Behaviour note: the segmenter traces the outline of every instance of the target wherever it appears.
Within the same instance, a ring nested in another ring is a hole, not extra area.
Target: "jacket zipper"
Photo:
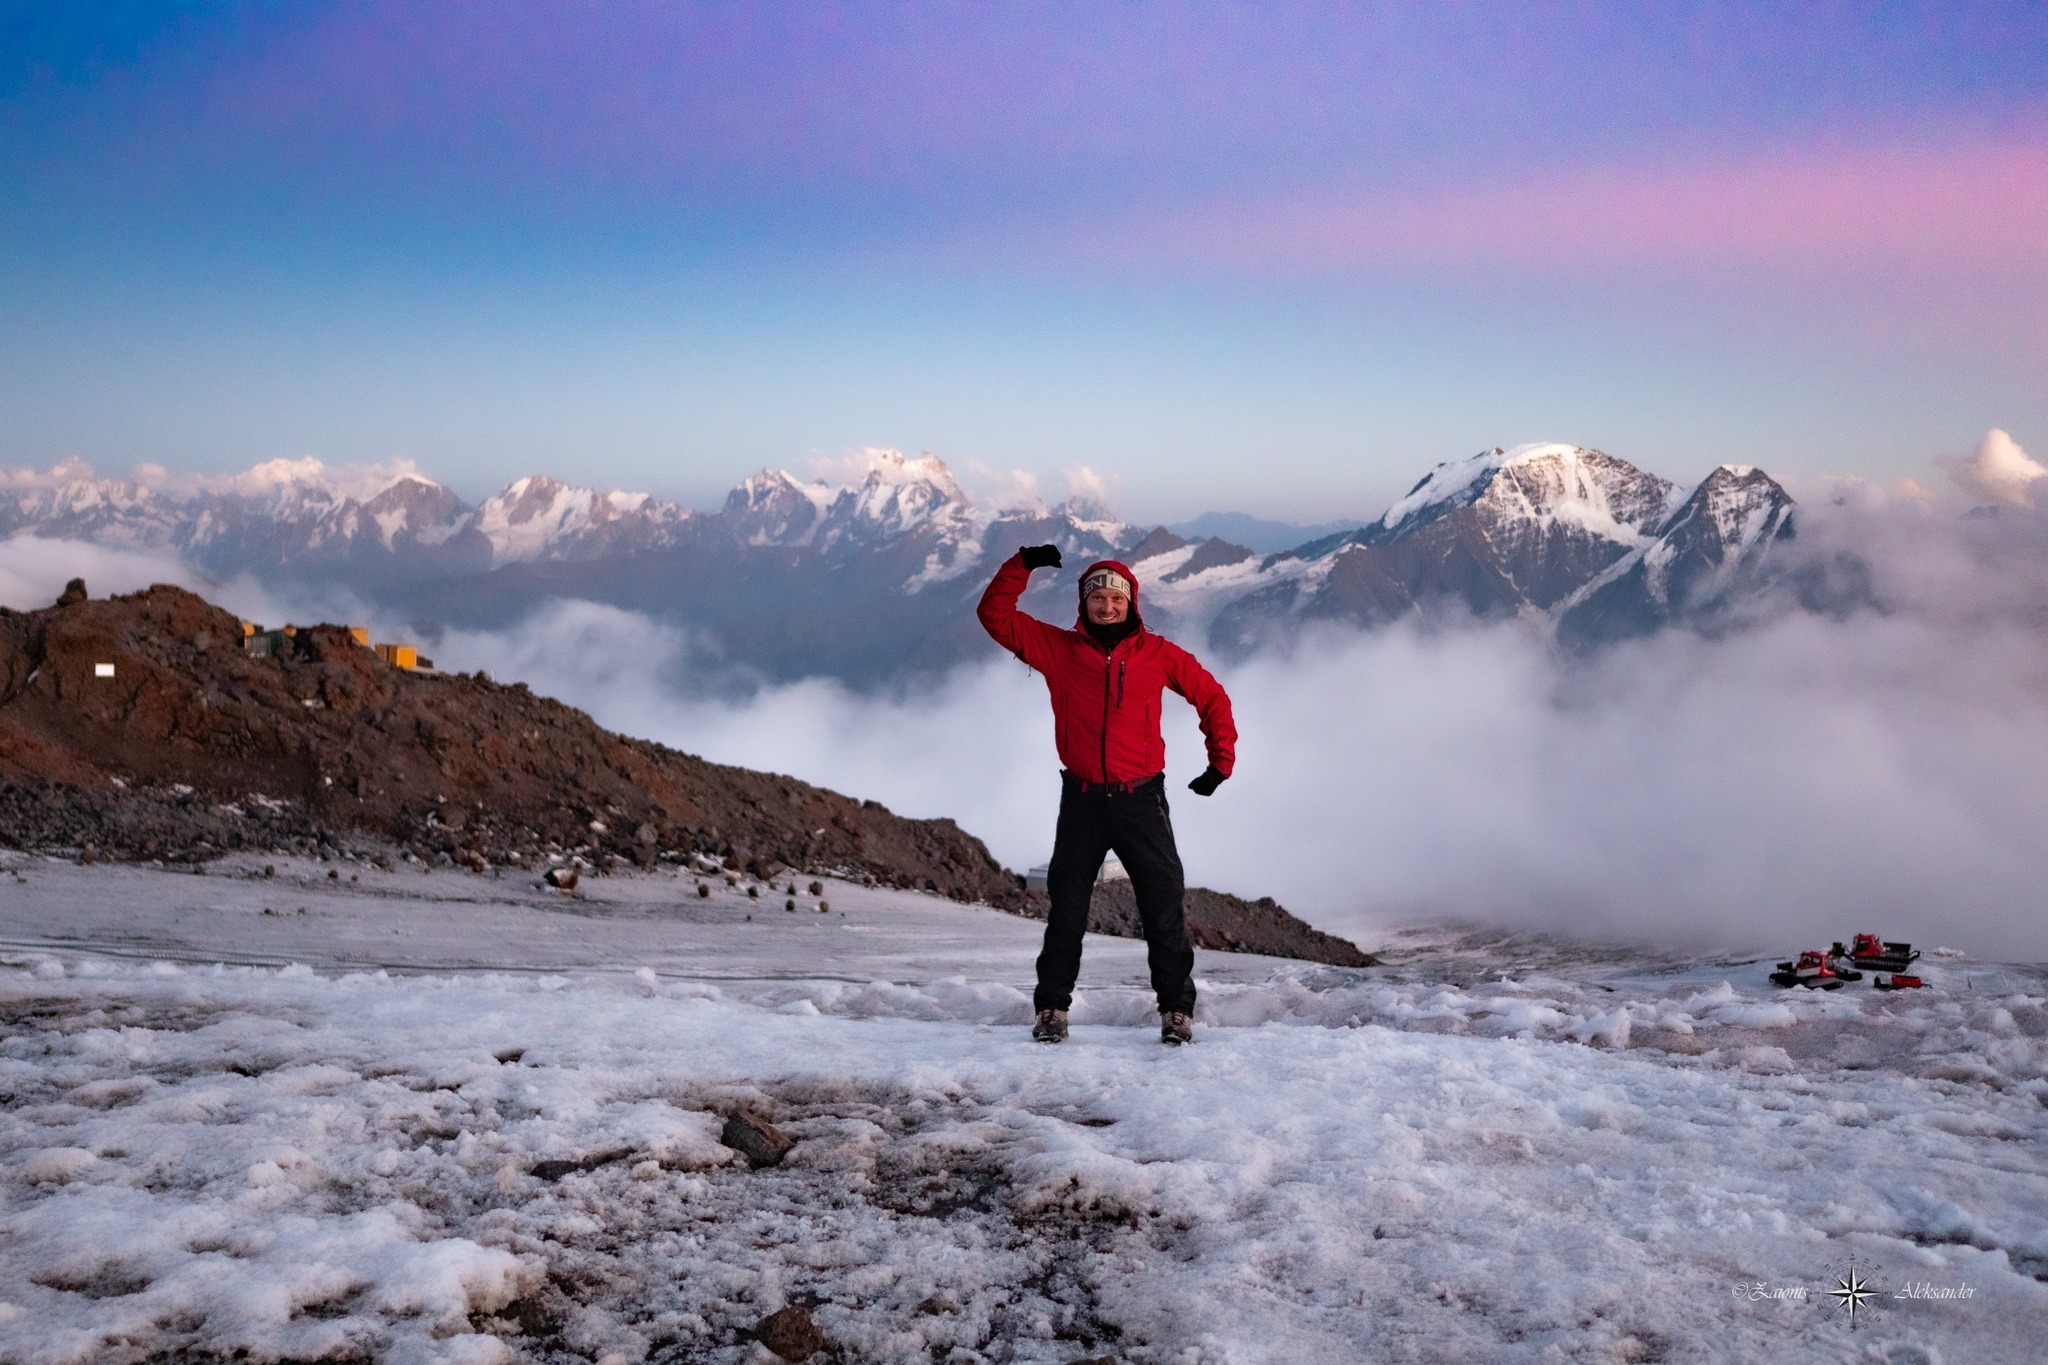
[[[1110,675],[1114,652],[1113,648],[1105,657],[1104,699],[1101,732],[1101,781],[1107,784],[1110,780],[1107,762],[1107,744],[1110,713]]]

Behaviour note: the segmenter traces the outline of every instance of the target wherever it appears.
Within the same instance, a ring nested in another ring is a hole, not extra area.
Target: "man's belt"
[[[1062,769],[1062,776],[1065,783],[1082,794],[1130,794],[1153,785],[1163,783],[1164,773],[1158,773],[1146,778],[1132,781],[1091,782],[1078,777],[1069,770]]]

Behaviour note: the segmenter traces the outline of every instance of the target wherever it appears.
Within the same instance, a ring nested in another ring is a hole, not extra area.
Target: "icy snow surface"
[[[666,873],[595,879],[574,899],[515,880],[279,860],[217,864],[205,876],[8,857],[0,879],[0,1359],[24,1362],[177,1359],[765,1361],[749,1330],[782,1304],[803,1303],[848,1361],[2033,1361],[2048,1320],[2048,1046],[2042,970],[1929,955],[1927,992],[1780,992],[1763,984],[1770,961],[1685,959],[1435,928],[1389,936],[1386,967],[1354,972],[1203,952],[1196,1046],[1159,1047],[1137,944],[1091,938],[1071,1042],[1048,1049],[1024,1041],[1035,925],[996,912],[828,880],[825,897],[735,888]],[[784,1166],[752,1172],[717,1140],[725,1114],[759,1112],[798,1140]],[[1850,1324],[1823,1292],[1849,1257],[1881,1290]]]

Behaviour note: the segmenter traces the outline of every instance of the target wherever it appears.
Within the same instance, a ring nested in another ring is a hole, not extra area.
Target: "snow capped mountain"
[[[1585,644],[1701,619],[1752,589],[1769,545],[1789,532],[1791,499],[1762,472],[1726,465],[1685,497],[1669,482],[1595,449],[1539,442],[1439,464],[1373,523],[1276,554],[1127,524],[1090,498],[1006,508],[977,505],[938,456],[865,449],[830,482],[765,469],[741,481],[717,511],[703,514],[652,495],[574,486],[541,473],[517,480],[474,508],[408,464],[333,470],[314,460],[273,461],[232,477],[175,479],[158,469],[106,480],[75,459],[44,473],[0,472],[0,531],[170,551],[220,578],[247,573],[345,581],[352,590],[419,620],[469,626],[509,624],[552,596],[614,603],[710,632],[738,663],[776,676],[818,672],[865,680],[972,656],[981,645],[970,610],[988,568],[1022,544],[1057,542],[1074,566],[1112,555],[1131,561],[1146,585],[1147,620],[1196,645],[1241,652],[1320,620],[1372,627],[1411,616],[1560,620],[1563,638]],[[1050,619],[1071,619],[1071,574],[1042,575],[1026,606]]]
[[[169,550],[211,571],[239,572],[315,566],[442,545],[461,530],[465,509],[452,490],[419,474],[410,463],[332,471],[316,460],[275,460],[231,476],[173,478],[160,469],[145,469],[137,479],[101,479],[82,460],[69,459],[47,472],[13,471],[0,479],[0,530],[139,548]]]
[[[1488,451],[1437,466],[1378,520],[1358,531],[1327,538],[1263,562],[1258,584],[1217,609],[1211,634],[1218,644],[1238,651],[1257,647],[1269,632],[1292,630],[1296,619],[1333,620],[1368,626],[1383,624],[1413,613],[1462,613],[1481,620],[1550,612],[1608,567],[1644,547],[1674,506],[1674,485],[1603,452],[1563,444],[1541,443]]]
[[[832,500],[835,491],[821,483],[802,483],[785,472],[765,469],[741,482],[728,496],[721,514],[741,543],[753,546],[806,544]]]
[[[1678,621],[1704,624],[1739,602],[1763,582],[1766,553],[1775,542],[1793,535],[1793,500],[1769,475],[1746,465],[1721,465],[1667,518],[1651,541],[1579,590],[1558,614],[1560,637],[1571,643],[1596,644],[1649,633]]]
[[[1575,526],[1597,537],[1632,543],[1671,510],[1672,484],[1600,451],[1554,443],[1531,443],[1505,451],[1498,447],[1469,458],[1438,465],[1364,533],[1365,540],[1381,540],[1403,535],[1462,508],[1479,506],[1497,521],[1543,527],[1559,524]]]
[[[469,523],[489,544],[494,565],[546,559],[594,558],[613,551],[654,548],[669,543],[693,515],[690,509],[645,494],[572,487],[544,474],[522,478],[477,507]]]
[[[158,548],[171,545],[184,516],[179,500],[166,496],[157,484],[139,479],[99,479],[87,463],[73,456],[46,472],[13,469],[0,476],[0,534],[31,534],[53,539],[75,539],[132,549]]]
[[[171,545],[187,559],[215,573],[358,569],[410,554],[440,550],[461,532],[466,509],[451,489],[417,473],[409,463],[368,469],[331,470],[316,460],[273,461],[238,475],[195,482],[184,505],[187,519],[174,536]]]
[[[986,525],[990,518],[979,514],[943,462],[928,453],[914,461],[893,450],[867,451],[868,467],[861,484],[840,491],[827,509],[823,537],[827,543],[840,537],[870,541],[905,535],[929,527],[970,529]]]

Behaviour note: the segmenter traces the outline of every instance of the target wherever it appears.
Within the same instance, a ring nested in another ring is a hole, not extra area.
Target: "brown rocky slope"
[[[276,658],[245,654],[239,619],[183,589],[161,585],[124,597],[91,601],[77,584],[54,607],[23,613],[0,607],[0,846],[73,849],[85,855],[190,863],[242,848],[322,854],[367,841],[473,869],[533,865],[559,853],[598,869],[704,855],[765,878],[789,868],[839,872],[1042,917],[1044,903],[950,819],[916,820],[787,777],[727,766],[604,730],[580,710],[481,675],[419,673],[388,666],[337,625],[302,628]],[[1300,957],[1347,966],[1371,963],[1352,944],[1321,934],[1273,904],[1189,889],[1189,931],[1199,946]],[[1117,913],[1115,883],[1098,895],[1091,930],[1140,937],[1134,906]]]
[[[1339,966],[1362,967],[1377,965],[1377,960],[1348,941],[1315,929],[1283,909],[1270,897],[1249,901],[1230,894],[1192,886],[1185,890],[1184,911],[1189,938],[1199,948],[1300,958]],[[1131,938],[1144,937],[1132,883],[1122,878],[1097,883],[1091,898],[1088,931]],[[1020,913],[1043,920],[1049,912],[1049,903],[1042,894],[1032,893]]]
[[[765,877],[785,867],[840,869],[969,901],[1017,904],[1017,880],[950,820],[914,820],[792,779],[723,765],[606,731],[577,709],[482,676],[415,673],[386,665],[339,626],[302,628],[282,658],[247,656],[238,619],[184,590],[160,585],[129,596],[0,616],[0,840],[19,846],[91,846],[108,855],[190,860],[238,847],[320,849],[352,836],[388,840],[424,857],[470,865],[527,864],[549,852],[579,853],[600,869],[620,859],[649,864],[665,853],[706,853]]]

